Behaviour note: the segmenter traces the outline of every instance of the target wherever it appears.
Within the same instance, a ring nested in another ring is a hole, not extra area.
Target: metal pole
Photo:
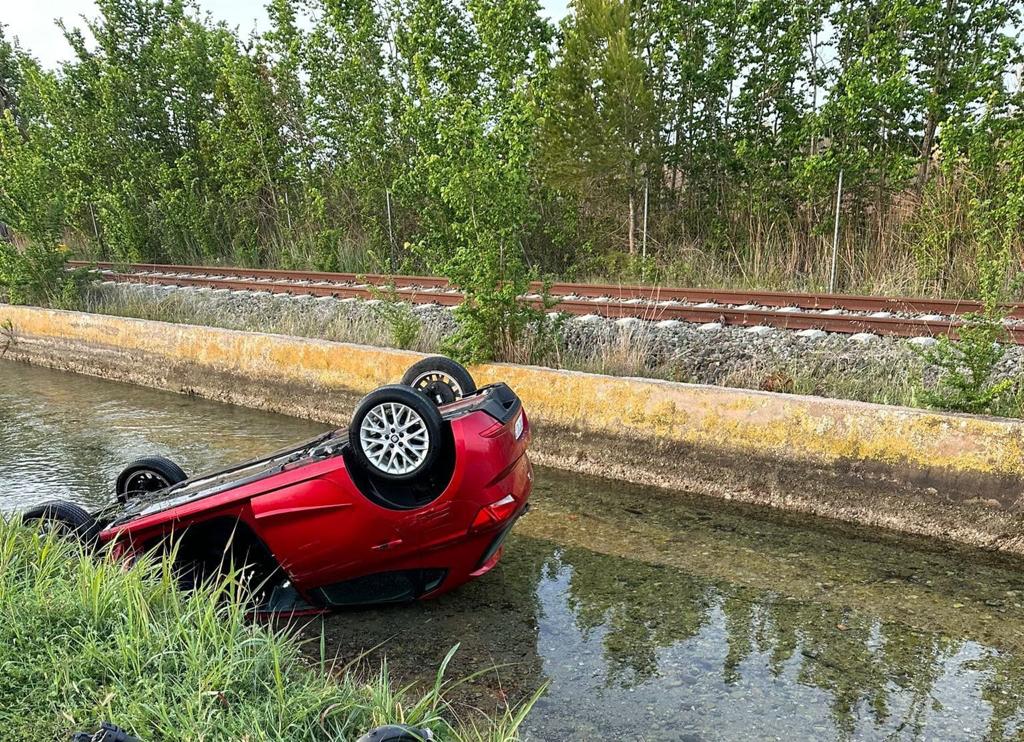
[[[649,179],[645,179],[644,209],[643,216],[642,249],[642,276],[646,269],[646,251],[648,224],[649,183]]]
[[[832,254],[831,267],[829,285],[829,292],[834,293],[836,288],[838,257],[838,243],[840,220],[840,212],[843,184],[843,171],[841,170],[839,175],[836,202]]]
[[[392,224],[392,216],[390,195],[390,191],[386,189],[386,202],[388,221],[390,248],[391,246],[391,270],[393,271],[397,270],[397,260],[396,247]]]

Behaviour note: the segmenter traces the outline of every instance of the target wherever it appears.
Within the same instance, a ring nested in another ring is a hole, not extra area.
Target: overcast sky
[[[58,18],[63,18],[69,26],[78,25],[80,16],[93,17],[97,14],[94,0],[43,0],[37,3],[26,0],[3,0],[4,7],[0,10],[0,22],[7,27],[6,31],[9,36],[17,37],[23,47],[29,51],[48,67],[70,57],[70,49],[53,23]],[[266,28],[266,17],[262,0],[198,0],[198,5],[218,20],[227,21],[229,25],[239,27],[244,35],[255,26],[262,30]],[[541,4],[547,14],[555,20],[559,20],[565,13],[568,0],[541,0]]]

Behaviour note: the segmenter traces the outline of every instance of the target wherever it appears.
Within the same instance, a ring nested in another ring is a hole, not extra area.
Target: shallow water
[[[55,498],[67,498],[91,507],[109,502],[117,474],[130,460],[147,455],[169,455],[191,474],[223,464],[240,461],[314,435],[326,429],[324,425],[228,405],[214,404],[198,398],[152,390],[0,360],[0,511]]]
[[[533,510],[518,524],[500,566],[489,575],[437,601],[334,615],[310,625],[311,651],[318,652],[321,638],[328,653],[348,661],[366,649],[371,666],[384,654],[399,680],[428,683],[448,649],[460,643],[448,676],[480,675],[452,692],[459,714],[516,702],[548,684],[524,727],[528,740],[928,739],[935,740],[1024,738],[1024,575],[1015,564],[951,547],[799,519],[680,494],[659,492],[539,468]],[[108,501],[110,484],[123,463],[142,454],[170,454],[192,472],[263,453],[322,431],[321,425],[175,395],[0,361],[0,510],[10,510],[54,497],[67,497],[92,506]]]

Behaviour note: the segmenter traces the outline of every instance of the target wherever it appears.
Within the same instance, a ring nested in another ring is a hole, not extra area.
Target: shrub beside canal
[[[443,667],[433,687],[414,697],[410,689],[393,690],[385,670],[368,678],[335,666],[325,659],[316,667],[302,655],[296,629],[273,629],[247,620],[243,604],[237,600],[237,583],[230,578],[189,595],[179,590],[167,563],[145,559],[130,567],[106,557],[92,557],[73,544],[0,519],[0,724],[5,739],[66,739],[71,729],[94,729],[101,720],[111,720],[145,739],[352,740],[375,725],[400,722],[430,727],[441,740],[513,740],[525,710],[469,726],[454,726],[444,696]]]

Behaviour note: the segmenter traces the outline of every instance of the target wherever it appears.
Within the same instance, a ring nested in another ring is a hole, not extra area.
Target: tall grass
[[[272,628],[249,621],[234,576],[186,595],[179,589],[167,561],[143,559],[129,567],[108,557],[86,554],[76,545],[0,519],[0,725],[4,739],[31,740],[66,739],[72,729],[94,729],[101,720],[111,720],[146,740],[352,740],[379,723],[406,723],[429,727],[443,740],[513,740],[529,705],[497,718],[457,723],[443,696],[450,685],[441,667],[433,686],[419,696],[391,686],[385,666],[376,676],[363,676],[324,657],[318,668],[302,656],[298,628]]]

